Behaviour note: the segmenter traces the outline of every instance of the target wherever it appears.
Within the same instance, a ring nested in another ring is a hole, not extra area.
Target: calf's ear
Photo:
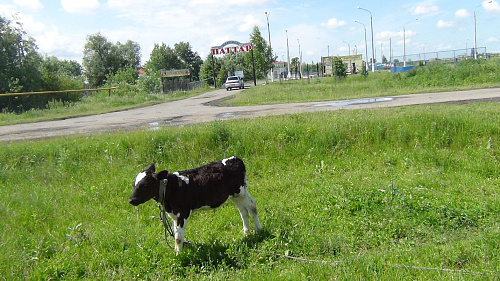
[[[163,171],[159,172],[156,176],[158,180],[166,179],[168,175],[168,171],[166,170],[161,170]]]
[[[149,165],[145,168],[145,171],[151,171],[153,174],[155,171],[155,164],[153,163]]]

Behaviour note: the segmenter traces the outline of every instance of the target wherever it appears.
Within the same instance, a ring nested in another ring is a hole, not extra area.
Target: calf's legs
[[[251,197],[246,188],[241,188],[244,190],[239,194],[231,197],[231,201],[236,205],[240,213],[241,218],[243,223],[243,230],[246,234],[248,232],[250,227],[249,222],[249,212],[254,222],[255,229],[258,231],[262,229],[258,216],[257,211],[255,200]]]

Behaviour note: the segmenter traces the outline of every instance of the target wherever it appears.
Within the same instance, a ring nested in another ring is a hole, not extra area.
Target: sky
[[[8,19],[18,18],[27,34],[34,38],[41,54],[55,56],[60,59],[82,61],[83,49],[87,36],[101,32],[109,41],[125,43],[128,39],[139,43],[141,48],[141,64],[146,62],[155,43],[164,43],[172,47],[179,42],[189,42],[193,50],[206,60],[212,46],[217,46],[227,41],[248,42],[254,26],[258,27],[263,37],[268,40],[268,21],[273,52],[280,60],[287,61],[287,38],[290,57],[299,57],[299,48],[304,62],[319,62],[322,56],[333,55],[365,54],[364,25],[367,32],[368,57],[372,57],[370,15],[373,20],[373,37],[376,59],[380,60],[382,54],[388,58],[391,50],[393,57],[402,56],[406,48],[406,55],[470,48],[474,45],[474,12],[476,16],[477,47],[486,47],[486,52],[500,52],[500,0],[427,0],[421,1],[371,0],[347,1],[221,0],[0,0],[0,15]]]

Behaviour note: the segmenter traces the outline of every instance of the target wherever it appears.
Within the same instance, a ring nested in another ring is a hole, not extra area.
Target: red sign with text
[[[211,48],[212,55],[224,55],[230,53],[242,52],[246,52],[251,51],[252,47],[253,46],[249,43],[241,43],[237,41],[228,41],[226,42],[220,46],[215,46]]]

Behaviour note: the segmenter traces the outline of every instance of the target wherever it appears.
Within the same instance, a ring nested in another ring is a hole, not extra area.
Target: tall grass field
[[[496,102],[416,106],[401,108],[327,112],[233,120],[176,128],[48,139],[26,142],[3,143],[0,147],[0,280],[363,280],[500,280],[500,104]],[[264,231],[244,236],[238,211],[230,202],[215,210],[194,213],[188,223],[185,237],[191,242],[178,257],[165,240],[161,222],[151,216],[158,216],[158,208],[152,201],[134,208],[128,202],[134,177],[150,163],[172,172],[197,166],[234,155],[241,157],[246,162],[249,191],[256,200]]]

